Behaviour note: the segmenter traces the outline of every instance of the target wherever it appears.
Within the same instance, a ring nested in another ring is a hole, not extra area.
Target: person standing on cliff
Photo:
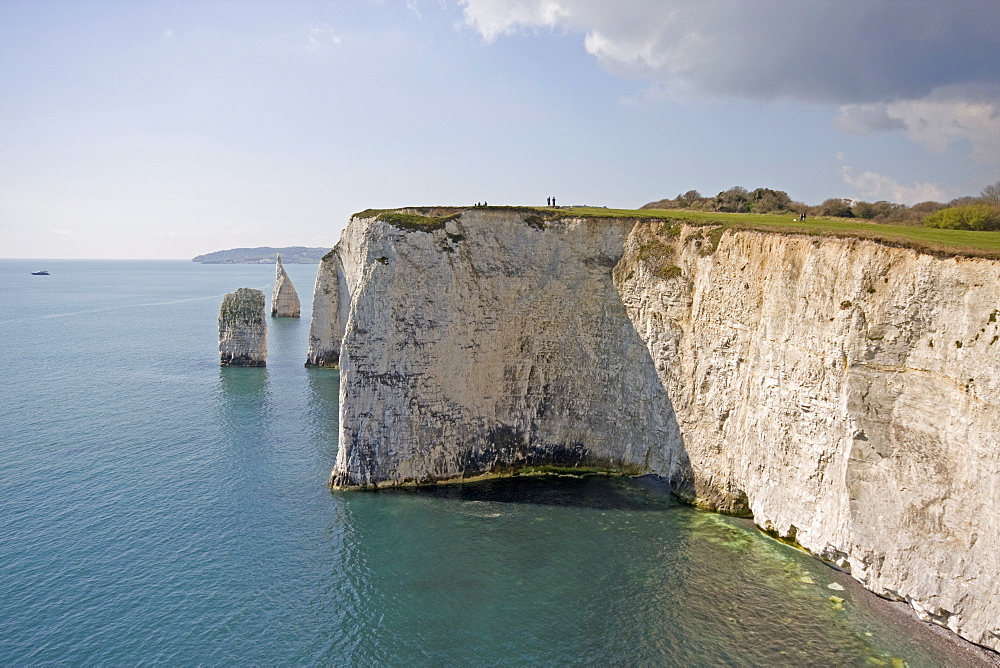
[[[547,206],[551,206],[551,197],[548,197],[547,200]]]

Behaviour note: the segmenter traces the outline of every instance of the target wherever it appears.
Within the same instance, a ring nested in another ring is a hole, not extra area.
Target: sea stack
[[[276,262],[276,278],[272,298],[272,304],[271,317],[300,317],[300,301],[293,285],[281,262],[279,253]]]
[[[267,327],[265,313],[265,297],[263,291],[247,288],[240,288],[234,293],[226,294],[222,303],[219,316],[219,347],[222,366],[237,366],[262,367],[266,365],[267,345]]]

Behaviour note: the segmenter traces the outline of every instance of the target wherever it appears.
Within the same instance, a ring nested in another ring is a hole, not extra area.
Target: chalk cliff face
[[[265,299],[263,291],[247,288],[240,288],[234,293],[226,294],[220,307],[219,324],[219,339],[220,361],[222,366],[265,366],[267,351],[267,325],[265,315]]]
[[[837,564],[878,594],[908,601],[921,614],[984,646],[1000,650],[1000,424],[1000,262],[936,257],[865,241],[758,233],[610,219],[544,219],[526,212],[476,209],[424,226],[356,218],[318,269],[308,363],[341,366],[340,447],[331,485],[364,487],[467,478],[538,465],[583,466],[665,476],[679,495],[709,508],[752,513],[756,523]]]
[[[272,295],[272,308],[271,313],[272,317],[300,317],[300,301],[293,284],[282,264],[279,254],[276,259],[276,277]]]

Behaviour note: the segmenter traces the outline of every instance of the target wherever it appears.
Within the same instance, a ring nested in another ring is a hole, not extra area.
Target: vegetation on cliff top
[[[460,214],[460,209],[448,208],[444,211],[445,215],[432,215],[436,213],[441,213],[441,208],[419,208],[415,209],[405,209],[389,210],[369,209],[357,213],[351,217],[364,218],[374,218],[404,230],[429,232],[444,228],[449,220],[457,218]],[[410,211],[417,211],[411,214]]]
[[[946,208],[924,217],[924,226],[948,229],[982,231],[991,231],[1000,230],[1000,207],[980,203]]]
[[[664,210],[650,209],[628,210],[582,207],[559,210],[562,216],[609,217],[642,220],[659,220],[667,222],[681,222],[691,225],[719,225],[734,229],[866,239],[940,255],[962,255],[1000,259],[1000,232],[981,232],[957,229],[945,229],[876,223],[868,221],[830,217],[807,217],[806,221],[793,214],[752,214],[689,210]]]
[[[956,198],[947,203],[927,201],[909,206],[884,200],[873,202],[843,198],[828,198],[820,204],[811,206],[791,199],[786,192],[767,188],[748,189],[737,185],[714,196],[704,196],[696,190],[690,190],[671,199],[667,198],[645,204],[642,209],[668,210],[683,209],[712,212],[765,214],[770,213],[790,213],[798,215],[864,219],[877,222],[901,225],[919,225],[923,223],[938,227],[943,226],[935,222],[927,223],[928,217],[946,208],[987,205],[1000,213],[1000,181],[985,187],[978,196],[965,196]],[[952,229],[992,229],[987,227],[964,227],[960,226]]]
[[[432,207],[389,210],[371,209],[357,213],[354,217],[379,219],[402,229],[428,231],[442,229],[448,221],[459,216],[464,211],[512,212],[526,215],[525,220],[541,229],[550,221],[569,218],[611,218],[630,221],[656,221],[718,227],[713,241],[717,244],[718,238],[727,229],[865,239],[939,255],[956,255],[1000,259],[1000,232],[991,232],[881,223],[858,219],[829,216],[807,216],[806,220],[793,213],[733,213],[692,209],[611,209],[600,207],[561,207],[492,206],[488,207]],[[435,215],[420,215],[424,212]]]

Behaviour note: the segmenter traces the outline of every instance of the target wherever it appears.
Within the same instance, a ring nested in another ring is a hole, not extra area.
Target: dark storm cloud
[[[466,0],[466,20],[488,39],[519,28],[543,26],[585,32],[587,49],[610,68],[621,73],[637,74],[672,83],[679,93],[764,99],[785,98],[836,104],[856,104],[926,96],[940,86],[959,84],[997,85],[1000,69],[1000,3],[996,0],[752,0],[637,0],[615,4],[599,0]]]

